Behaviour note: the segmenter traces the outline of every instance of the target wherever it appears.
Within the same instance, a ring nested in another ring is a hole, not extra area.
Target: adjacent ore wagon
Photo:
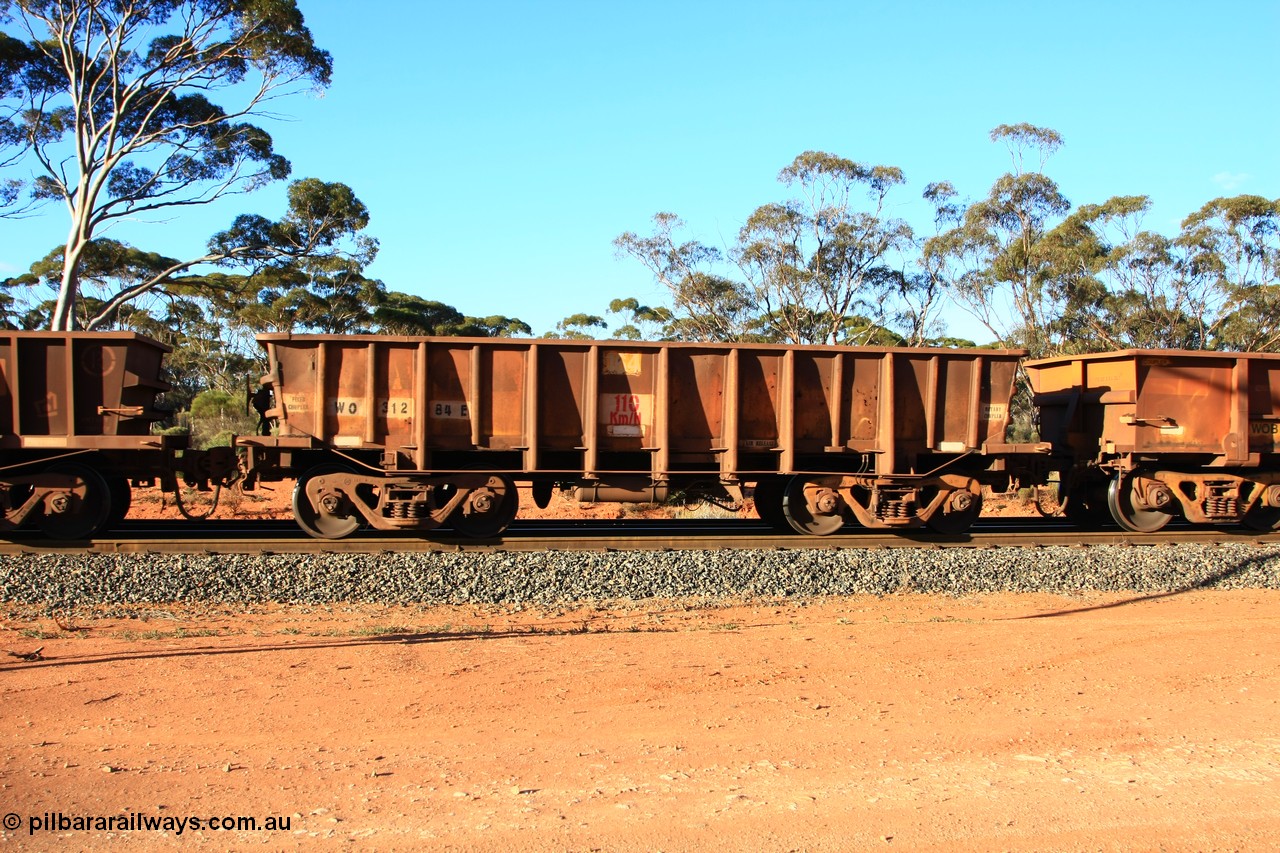
[[[276,334],[259,337],[268,354],[272,434],[239,438],[249,482],[298,477],[293,509],[300,525],[316,537],[338,538],[364,526],[392,530],[427,530],[442,526],[471,535],[494,536],[518,513],[518,484],[529,484],[534,502],[545,506],[555,488],[567,489],[580,501],[660,501],[685,497],[736,503],[752,485],[759,513],[778,526],[810,534],[832,533],[850,519],[872,527],[920,527],[955,533],[968,527],[981,511],[982,485],[1008,483],[1008,460],[1032,448],[1005,444],[1004,435],[1020,351],[971,350]]]
[[[207,486],[211,478],[220,481],[237,477],[237,462],[230,447],[211,452],[188,451],[186,436],[152,435],[152,424],[167,416],[154,407],[156,395],[170,387],[161,377],[162,361],[170,347],[140,335],[125,332],[87,333],[0,331],[0,532],[10,532],[30,523],[54,538],[73,539],[92,536],[125,516],[130,504],[132,482],[157,483],[176,493],[178,476],[190,484]]]
[[[1042,436],[1064,460],[1065,513],[1083,523],[1109,515],[1123,528],[1144,533],[1158,530],[1179,514],[1196,523],[1240,523],[1266,530],[1280,528],[1280,354],[1130,350],[1100,354],[1056,357],[1030,361],[1025,365],[1035,392]]]

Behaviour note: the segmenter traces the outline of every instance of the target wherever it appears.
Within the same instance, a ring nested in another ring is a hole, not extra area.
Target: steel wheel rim
[[[968,508],[962,511],[943,512],[941,507],[926,521],[926,525],[933,531],[946,535],[956,535],[966,532],[981,515],[983,503],[982,494],[970,492],[973,501]]]
[[[74,540],[90,538],[105,529],[111,517],[112,509],[112,491],[104,477],[97,471],[87,466],[76,464],[59,464],[49,468],[47,472],[75,477],[84,484],[84,496],[69,495],[70,503],[66,512],[45,514],[40,521],[42,532],[51,539]]]
[[[786,486],[783,494],[782,507],[784,518],[796,532],[807,535],[823,536],[835,533],[844,526],[844,515],[838,510],[831,514],[814,514],[810,509],[805,494],[805,487],[822,485],[820,480],[811,480],[804,477],[795,477]]]
[[[1133,478],[1117,476],[1111,481],[1107,491],[1107,504],[1113,519],[1120,527],[1131,532],[1146,533],[1156,532],[1166,526],[1172,518],[1170,514],[1154,510],[1139,510],[1133,506],[1131,498]]]
[[[457,533],[474,538],[487,538],[499,535],[507,528],[517,515],[519,506],[518,492],[514,482],[510,477],[500,474],[494,474],[489,477],[488,489],[498,495],[499,501],[491,510],[483,512],[465,512],[469,506],[474,510],[470,496],[450,515],[449,523]]]
[[[1267,532],[1280,529],[1280,508],[1264,507],[1254,507],[1242,517],[1241,522],[1245,527],[1253,530]]]
[[[304,473],[296,482],[292,500],[292,507],[295,520],[306,533],[314,538],[325,539],[341,539],[358,530],[362,521],[358,514],[346,515],[334,515],[312,505],[306,495],[306,485],[312,479],[318,476],[336,473],[350,473],[350,470],[342,466],[319,466]]]

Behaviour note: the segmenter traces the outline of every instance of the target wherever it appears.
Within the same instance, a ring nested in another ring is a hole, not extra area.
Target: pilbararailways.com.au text
[[[287,831],[291,829],[292,816],[268,816],[261,818],[239,815],[187,816],[149,814],[138,812],[110,815],[69,814],[61,812],[47,812],[26,817],[10,812],[3,817],[4,830],[17,831],[25,824],[27,834],[62,832],[137,832],[147,831],[170,832],[178,836],[188,831],[231,831],[246,832],[269,831]]]

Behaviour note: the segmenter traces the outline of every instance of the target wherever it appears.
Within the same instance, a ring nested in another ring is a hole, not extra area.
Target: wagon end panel
[[[93,439],[120,437],[149,437],[151,424],[164,416],[155,409],[156,396],[170,387],[160,376],[167,346],[144,336],[126,332],[84,333],[15,332],[4,336],[0,357],[3,392],[0,402],[0,434],[18,435],[26,446],[100,447]]]
[[[307,436],[323,439],[322,405],[319,390],[322,349],[320,343],[297,340],[275,340],[267,339],[262,341],[267,351],[270,381],[275,392],[279,434],[283,436]]]
[[[1001,443],[1005,441],[1011,422],[1014,395],[1022,353],[1014,353],[983,357],[981,363],[982,367],[977,378],[978,385],[977,439],[976,446]],[[968,429],[973,430],[972,421]]]
[[[1025,366],[1034,392],[1034,404],[1039,412],[1041,437],[1052,445],[1056,453],[1082,460],[1096,459],[1108,453],[1114,453],[1121,444],[1132,449],[1132,427],[1121,423],[1121,407],[1131,407],[1136,399],[1136,367],[1132,352],[1122,352],[1100,356],[1070,356],[1027,362]]]
[[[1133,452],[1151,454],[1181,454],[1215,456],[1235,456],[1242,443],[1234,405],[1240,400],[1235,387],[1236,357],[1182,356],[1144,353],[1136,357],[1136,398],[1130,410],[1121,412],[1120,418],[1124,426],[1132,425]]]
[[[170,348],[151,339],[138,336],[105,346],[102,356],[104,377],[111,375],[104,388],[104,396],[111,396],[118,408],[113,425],[110,420],[104,426],[109,433],[113,427],[116,435],[150,435],[152,422],[164,419],[165,414],[155,409],[157,396],[172,389],[164,377],[164,359]],[[116,364],[122,365],[123,369],[118,376],[118,398],[116,386]]]

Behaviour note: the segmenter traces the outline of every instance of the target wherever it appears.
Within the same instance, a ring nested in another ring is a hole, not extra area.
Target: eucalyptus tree
[[[889,166],[870,166],[824,152],[809,151],[800,155],[779,173],[779,181],[799,194],[793,199],[756,208],[740,231],[732,254],[745,279],[762,321],[762,334],[772,339],[794,343],[870,343],[874,330],[888,325],[895,296],[905,282],[891,263],[896,253],[911,246],[912,231],[904,221],[886,215],[886,200],[890,190],[906,181],[900,168]],[[860,326],[846,322],[855,315],[872,321]],[[866,209],[857,201],[865,194]]]
[[[1177,244],[1185,254],[1184,268],[1187,278],[1201,282],[1218,297],[1218,316],[1210,329],[1216,349],[1274,351],[1280,348],[1280,199],[1270,200],[1253,194],[1212,200],[1184,220]]]
[[[29,47],[20,40],[0,30],[0,168],[11,166],[20,159],[25,150],[25,140],[17,121],[20,109],[17,101],[11,95],[20,90],[22,69],[29,63]],[[23,186],[21,181],[15,178],[0,179],[0,215],[11,214]]]
[[[611,333],[611,337],[616,339],[635,340],[656,340],[662,336],[673,318],[671,310],[661,306],[653,307],[643,305],[634,297],[612,299],[607,312],[621,318],[621,325]]]
[[[377,253],[377,241],[360,234],[368,222],[368,211],[347,186],[307,178],[289,185],[287,213],[277,221],[250,214],[236,217],[230,227],[212,236],[203,254],[183,260],[137,248],[112,238],[94,238],[80,247],[76,268],[76,299],[66,304],[72,313],[60,323],[57,319],[69,263],[65,247],[60,247],[32,265],[29,273],[0,282],[9,290],[24,290],[32,307],[25,315],[27,326],[96,329],[121,325],[122,308],[130,304],[145,307],[180,299],[203,299],[222,306],[226,318],[258,299],[281,309],[275,316],[258,308],[262,329],[281,329],[296,326],[333,326],[335,331],[351,329],[368,310],[358,303],[372,288],[360,271]],[[193,269],[205,264],[224,264],[241,274],[196,274]],[[239,308],[235,296],[229,289],[240,290]]]
[[[613,241],[619,255],[627,255],[637,260],[670,292],[673,304],[665,333],[674,340],[737,341],[747,336],[754,306],[749,290],[745,285],[722,274],[725,261],[724,255],[718,248],[692,240],[683,240],[678,235],[686,226],[675,214],[664,212],[653,216],[653,234],[643,237],[634,232],[625,232]]]
[[[467,316],[452,306],[441,302],[397,291],[391,291],[384,294],[373,309],[371,318],[374,329],[385,334],[407,335],[489,337],[512,337],[532,334],[531,328],[521,320],[500,315],[493,315],[482,318]]]
[[[598,333],[591,332],[592,329],[607,330],[608,324],[602,316],[583,313],[577,313],[564,318],[556,324],[555,330],[545,333],[543,337],[553,339],[587,340],[599,337]]]
[[[1045,254],[1051,259],[1056,289],[1062,294],[1061,312],[1048,326],[1057,351],[1085,352],[1127,348],[1165,348],[1198,349],[1208,345],[1207,329],[1214,313],[1212,295],[1202,283],[1185,278],[1181,255],[1173,239],[1141,228],[1142,220],[1151,207],[1150,198],[1143,196],[1120,196],[1099,204],[1082,205],[1044,237]]]
[[[941,315],[948,289],[945,261],[922,250],[929,240],[962,223],[964,210],[958,199],[958,194],[951,182],[941,181],[928,184],[921,197],[933,208],[934,231],[931,237],[916,237],[915,248],[909,263],[899,275],[899,285],[897,295],[897,321],[895,325],[903,331],[902,342],[910,347],[939,344],[948,346],[963,345],[955,342],[964,340],[945,337],[946,323]]]
[[[867,165],[822,151],[803,152],[779,172],[778,181],[795,193],[792,199],[760,205],[747,218],[732,245],[724,250],[696,241],[676,238],[684,223],[671,212],[655,215],[653,233],[646,238],[629,231],[614,240],[619,252],[639,260],[671,293],[673,305],[663,333],[670,338],[701,340],[761,340],[800,343],[866,343],[879,338],[879,331],[904,321],[902,295],[916,290],[921,281],[904,273],[913,239],[912,229],[902,220],[888,215],[888,193],[906,181],[901,170],[895,166]],[[912,308],[932,310],[922,301]]]
[[[1145,196],[1115,197],[1102,204],[1081,206],[1045,237],[1046,255],[1052,259],[1055,279],[1065,296],[1062,313],[1052,329],[1062,349],[1081,351],[1128,348],[1271,350],[1280,345],[1280,202],[1253,196],[1214,199],[1184,220],[1180,233],[1172,238],[1140,228],[1151,201]]]
[[[7,82],[0,94],[6,136],[39,173],[30,189],[35,199],[61,201],[70,219],[51,328],[72,328],[87,254],[105,227],[122,220],[168,215],[233,194],[247,192],[290,175],[290,163],[274,150],[272,137],[254,122],[275,98],[306,88],[322,88],[330,82],[332,57],[316,46],[295,0],[0,0],[0,24],[6,30]],[[291,193],[291,211],[276,227],[257,217],[241,217],[198,256],[180,260],[142,281],[122,287],[103,299],[103,310],[83,323],[90,328],[103,324],[120,305],[203,263],[263,264],[279,258],[334,253],[336,232],[363,224],[350,203],[354,198],[342,185],[313,183],[300,192],[336,211],[346,205],[348,217],[316,222],[318,228],[291,228],[297,193]]]
[[[1057,131],[1025,124],[999,126],[990,132],[991,140],[1005,143],[1012,159],[1012,170],[995,181],[986,198],[967,206],[958,225],[924,243],[925,265],[946,281],[951,296],[971,313],[1002,343],[1024,346],[1039,356],[1052,348],[1051,327],[1061,313],[1064,295],[1055,279],[1053,254],[1044,237],[1072,208],[1056,183],[1042,172],[1047,160],[1063,143]],[[1029,170],[1028,156],[1039,156],[1034,170]]]

